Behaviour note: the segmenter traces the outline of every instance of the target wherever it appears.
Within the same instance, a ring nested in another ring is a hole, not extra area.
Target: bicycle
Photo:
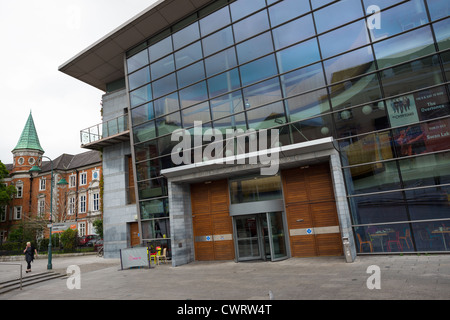
[[[101,247],[99,247],[97,251],[97,256],[99,257],[103,257],[104,255],[104,253],[103,246]]]

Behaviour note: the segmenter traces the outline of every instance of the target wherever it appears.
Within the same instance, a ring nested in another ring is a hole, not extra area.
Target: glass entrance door
[[[282,212],[272,212],[270,213],[265,213],[241,216],[234,216],[235,234],[235,240],[237,251],[237,257],[238,261],[258,260],[268,260],[275,261],[287,258],[287,253]]]

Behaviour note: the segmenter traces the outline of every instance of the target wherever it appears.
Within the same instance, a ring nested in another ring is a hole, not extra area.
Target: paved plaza
[[[106,259],[91,255],[71,257],[53,258],[53,270],[67,274],[68,266],[75,265],[80,269],[79,288],[68,288],[76,283],[74,278],[65,277],[51,280],[0,295],[0,300],[60,300],[94,300],[98,299],[119,300],[302,300],[441,300],[450,299],[450,255],[431,255],[379,256],[358,256],[355,262],[347,264],[343,257],[294,258],[277,262],[258,262],[236,263],[232,261],[216,262],[194,262],[183,266],[173,267],[169,264],[162,264],[150,269],[146,268],[121,270],[119,259]],[[18,276],[18,266],[0,264],[0,282]],[[46,272],[47,262],[46,257],[35,260],[32,266],[33,273]],[[25,261],[17,261],[23,264],[24,276],[26,267]]]

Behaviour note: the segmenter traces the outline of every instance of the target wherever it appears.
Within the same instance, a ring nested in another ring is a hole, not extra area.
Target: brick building
[[[35,227],[38,231],[39,236],[48,237],[49,230],[47,226],[50,216],[50,204],[53,197],[52,220],[54,223],[73,222],[78,230],[79,236],[95,233],[92,222],[98,219],[102,219],[101,188],[102,165],[100,152],[96,151],[85,152],[77,155],[63,154],[52,160],[44,156],[44,151],[40,144],[31,112],[16,147],[12,150],[13,158],[13,163],[5,164],[10,176],[2,182],[16,187],[17,193],[7,206],[0,207],[0,240],[5,241],[8,237],[8,233],[16,226],[22,223]],[[39,173],[30,173],[30,169],[34,166],[40,167]],[[57,185],[61,179],[65,179],[68,183],[67,185]],[[54,179],[53,193],[51,197],[52,170]]]

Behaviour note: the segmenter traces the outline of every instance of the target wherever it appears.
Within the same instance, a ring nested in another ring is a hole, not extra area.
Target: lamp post
[[[53,161],[49,158],[45,156],[41,156],[42,159],[44,157],[49,160],[51,164],[51,184],[50,205],[50,212],[49,223],[50,227],[49,232],[48,256],[48,262],[47,269],[50,270],[52,269],[52,225],[53,221],[52,220],[53,198],[53,184],[54,180],[53,167]],[[36,173],[42,172],[41,168],[35,165],[29,171],[31,174]],[[68,185],[67,181],[63,178],[56,184],[59,185]]]

